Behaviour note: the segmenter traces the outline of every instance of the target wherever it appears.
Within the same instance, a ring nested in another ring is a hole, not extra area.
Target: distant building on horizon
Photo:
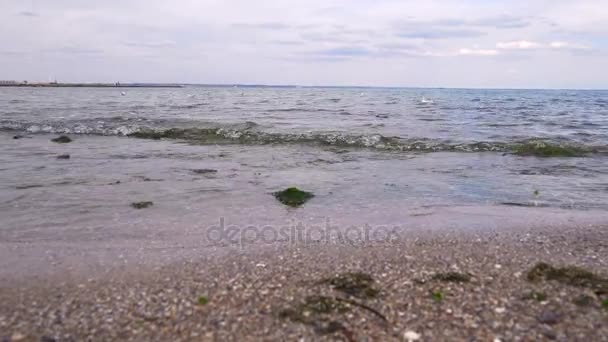
[[[0,80],[0,85],[17,85],[20,84],[16,81],[12,80]]]

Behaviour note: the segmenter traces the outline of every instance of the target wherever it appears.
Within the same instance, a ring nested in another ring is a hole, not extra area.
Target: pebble
[[[542,323],[552,325],[558,323],[560,318],[560,315],[552,311],[543,311],[538,317],[538,321]]]
[[[420,339],[421,335],[419,333],[409,330],[411,331],[407,331],[404,333],[404,337],[406,341],[416,341]]]

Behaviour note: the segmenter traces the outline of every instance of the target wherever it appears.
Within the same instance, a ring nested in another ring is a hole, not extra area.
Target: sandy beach
[[[54,277],[33,278],[15,287],[4,281],[0,293],[0,338],[9,341],[61,341],[106,340],[150,341],[329,340],[358,341],[372,340],[417,341],[530,341],[534,340],[599,341],[608,339],[608,317],[607,230],[605,225],[565,224],[530,229],[454,231],[448,230],[420,232],[386,244],[279,246],[251,249],[228,248],[224,255],[208,256],[159,267],[137,267],[110,270],[103,274],[57,272]]]

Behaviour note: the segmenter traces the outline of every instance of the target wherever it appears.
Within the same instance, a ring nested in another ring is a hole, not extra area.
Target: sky
[[[608,89],[608,0],[346,0],[113,0],[93,1],[71,0],[0,0],[0,80],[16,80],[74,82],[161,82],[192,83],[434,87],[509,88],[593,88]]]

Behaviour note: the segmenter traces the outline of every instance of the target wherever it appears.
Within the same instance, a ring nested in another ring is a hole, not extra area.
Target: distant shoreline
[[[183,85],[175,84],[122,84],[100,83],[28,83],[8,84],[4,84],[0,83],[0,87],[43,87],[62,88],[66,87],[87,88],[183,88]]]

